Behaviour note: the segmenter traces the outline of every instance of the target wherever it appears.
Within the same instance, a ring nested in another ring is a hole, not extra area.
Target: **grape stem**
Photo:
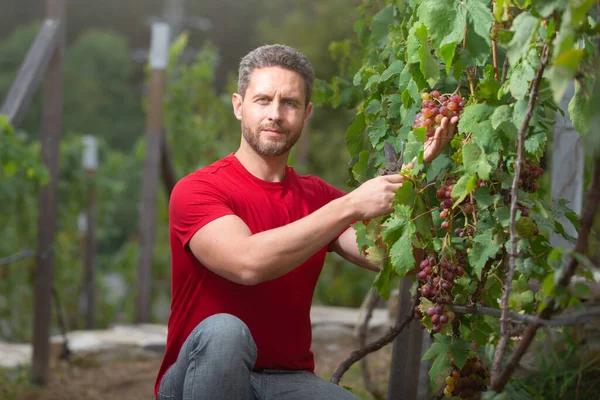
[[[473,217],[473,222],[474,228],[477,224],[477,214],[476,209],[473,209],[472,215]],[[470,198],[470,203],[474,205],[473,193],[472,192],[469,194]]]
[[[433,212],[436,209],[431,209],[425,212],[424,212],[417,216],[410,220],[412,221],[409,222],[414,222],[423,216],[424,216]]]
[[[436,184],[435,180],[434,182],[432,182],[428,184],[418,191],[418,194],[422,194],[425,190],[432,186]]]

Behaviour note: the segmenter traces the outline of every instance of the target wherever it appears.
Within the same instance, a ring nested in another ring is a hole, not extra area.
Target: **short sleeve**
[[[188,249],[188,244],[192,237],[197,231],[210,222],[223,216],[234,214],[227,196],[214,184],[208,178],[188,176],[177,183],[170,197],[169,210],[169,222],[172,232],[179,240],[186,250]]]
[[[339,189],[323,181],[322,182],[325,188],[326,194],[327,199],[328,197],[327,203],[338,198],[343,197],[346,193]]]

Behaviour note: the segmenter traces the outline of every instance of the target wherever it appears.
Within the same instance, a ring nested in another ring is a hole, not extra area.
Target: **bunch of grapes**
[[[475,399],[484,391],[486,391],[489,384],[490,374],[488,369],[479,357],[471,357],[460,370],[456,365],[452,362],[453,371],[446,379],[446,386],[444,389],[444,394],[446,397],[459,396],[463,399]]]
[[[417,274],[417,277],[421,283],[421,295],[436,304],[434,304],[426,310],[426,314],[430,317],[433,325],[433,332],[440,332],[443,326],[454,318],[454,314],[446,309],[443,305],[452,303],[453,297],[451,293],[454,283],[455,278],[464,274],[464,270],[462,266],[451,263],[443,257],[438,263],[435,257],[430,257],[420,262],[420,270]],[[421,318],[422,316],[419,310],[415,310],[415,317]]]
[[[454,200],[451,195],[452,190],[454,185],[450,185],[446,186],[444,185],[436,191],[436,196],[439,201],[440,199],[440,206],[442,209],[440,216],[443,220],[441,224],[441,229],[447,230],[450,226],[449,220],[451,220],[452,208],[454,204]],[[456,236],[460,236],[462,238],[466,236],[474,236],[474,230],[472,226],[466,226],[462,228],[456,228],[454,232]],[[470,214],[475,211],[474,205],[464,200],[460,206],[465,213]]]
[[[448,218],[452,212],[452,208],[454,204],[454,200],[451,195],[453,185],[445,186],[444,185],[436,191],[436,196],[439,201],[440,199],[440,206],[442,209],[440,216],[444,220],[441,224],[441,228],[445,230],[449,228]]]
[[[527,192],[532,193],[536,193],[539,187],[536,181],[540,178],[544,171],[542,168],[532,163],[530,159],[527,158],[522,168],[519,179],[519,188]]]
[[[420,95],[423,101],[421,111],[415,117],[413,128],[427,127],[427,137],[432,137],[437,129],[440,125],[444,117],[452,118],[454,116],[458,116],[462,115],[466,100],[459,95],[441,95],[439,91],[435,90],[430,93],[425,92]]]

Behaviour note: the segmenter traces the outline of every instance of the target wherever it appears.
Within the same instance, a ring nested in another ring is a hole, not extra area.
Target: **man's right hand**
[[[399,174],[393,174],[391,175],[379,176],[369,180],[364,183],[358,188],[348,194],[351,206],[356,220],[367,220],[393,212],[392,201],[398,189],[406,178]]]

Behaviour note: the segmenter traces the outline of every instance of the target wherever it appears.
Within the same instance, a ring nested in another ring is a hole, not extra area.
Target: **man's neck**
[[[262,180],[270,182],[282,182],[285,177],[289,152],[278,156],[267,156],[256,153],[255,151],[247,146],[241,146],[235,154],[235,156],[246,169],[254,176]]]

